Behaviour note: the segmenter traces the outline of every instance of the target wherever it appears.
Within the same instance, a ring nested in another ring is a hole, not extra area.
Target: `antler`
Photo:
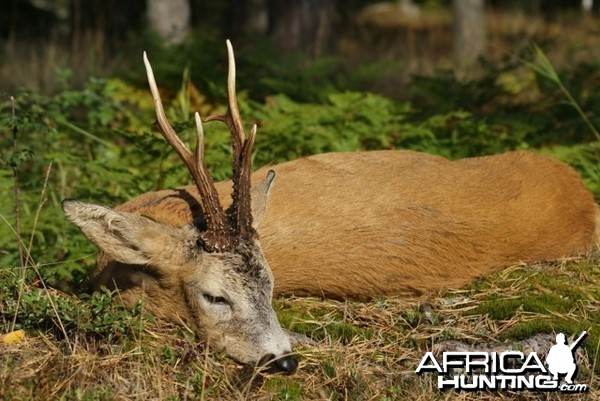
[[[198,189],[201,199],[201,204],[206,220],[207,230],[199,235],[207,251],[222,251],[232,246],[232,237],[229,233],[225,214],[219,202],[219,198],[212,179],[204,164],[204,137],[201,118],[196,111],[195,116],[197,139],[197,145],[194,153],[183,143],[168,121],[165,113],[152,69],[145,51],[143,57],[148,79],[154,102],[158,126],[163,136],[174,149],[183,161],[192,175]]]
[[[226,40],[229,66],[227,86],[228,90],[228,106],[226,114],[210,116],[206,121],[221,121],[227,125],[231,133],[233,153],[233,201],[226,213],[222,209],[214,183],[204,163],[204,137],[201,118],[196,111],[195,116],[197,139],[197,144],[194,153],[183,143],[166,118],[158,89],[155,80],[152,68],[144,51],[144,59],[149,85],[153,96],[158,126],[163,136],[175,150],[183,161],[192,175],[198,189],[201,199],[202,207],[206,220],[207,230],[200,235],[204,247],[209,251],[222,251],[234,245],[240,237],[248,239],[255,237],[256,233],[252,225],[251,200],[250,192],[251,188],[251,157],[257,128],[254,124],[248,137],[245,133],[238,108],[235,86],[235,60],[231,42]]]
[[[248,137],[246,137],[239,111],[235,85],[235,77],[236,73],[234,53],[231,42],[227,39],[228,62],[229,66],[227,83],[228,107],[225,114],[211,116],[206,119],[207,122],[214,121],[221,121],[227,125],[231,133],[233,153],[233,191],[232,195],[233,201],[227,213],[234,230],[243,238],[255,237],[256,233],[252,226],[251,199],[250,194],[251,158],[256,132],[256,124],[254,124]]]

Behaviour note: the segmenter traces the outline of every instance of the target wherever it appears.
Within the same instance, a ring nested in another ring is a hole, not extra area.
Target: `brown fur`
[[[511,152],[501,155],[452,161],[438,157],[410,151],[376,151],[366,152],[321,154],[273,166],[277,177],[259,233],[262,248],[275,278],[275,295],[312,295],[339,298],[367,298],[391,294],[410,295],[463,286],[476,278],[515,263],[554,259],[586,252],[598,243],[598,207],[574,170],[561,162],[524,151]],[[117,210],[137,213],[169,225],[184,226],[200,215],[195,186],[144,194],[121,206]],[[137,270],[112,261],[101,253],[95,277],[95,285],[115,283],[123,290],[125,301],[142,296]],[[145,289],[160,310],[183,314],[180,289],[174,284],[180,281],[172,277],[157,277],[144,281]],[[223,181],[216,186],[224,204],[230,203],[231,183]],[[264,168],[253,174],[253,186],[263,179],[269,168]]]

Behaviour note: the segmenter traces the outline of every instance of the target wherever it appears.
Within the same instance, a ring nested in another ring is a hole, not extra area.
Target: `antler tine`
[[[153,97],[157,121],[161,132],[169,144],[173,147],[180,157],[187,165],[189,160],[192,155],[190,151],[178,136],[168,121],[165,114],[161,99],[155,79],[152,68],[145,51],[143,53],[143,58],[150,88]]]
[[[235,59],[232,45],[230,40],[226,40],[228,56],[228,74],[227,85],[228,107],[225,114],[211,116],[206,118],[206,122],[215,121],[220,121],[226,124],[229,128],[232,135],[234,154],[239,154],[246,135],[242,123],[237,101],[236,86],[236,72]]]
[[[233,153],[233,191],[232,195],[233,201],[227,213],[235,230],[244,238],[254,237],[255,233],[252,227],[252,221],[250,191],[251,157],[257,126],[253,126],[250,136],[246,137],[238,107],[235,81],[236,75],[235,58],[231,42],[226,40],[229,64],[227,85],[228,99],[228,107],[226,113],[209,117],[205,121],[221,121],[227,125],[231,133]]]
[[[195,114],[197,138],[197,144],[194,155],[181,140],[168,121],[162,103],[151,65],[144,51],[143,56],[151,92],[153,97],[158,125],[163,136],[174,149],[185,164],[192,176],[198,189],[208,230],[200,235],[207,250],[221,251],[228,246],[230,241],[225,222],[225,215],[219,202],[219,198],[211,176],[206,169],[204,162],[204,137],[202,123],[198,113]]]
[[[251,160],[252,154],[257,128],[255,123],[251,129],[249,137],[244,142],[239,161],[238,177],[234,177],[234,189],[231,213],[234,213],[240,235],[246,238],[253,237],[256,233],[252,226],[251,195],[251,169],[252,165]]]
[[[197,110],[194,114],[195,123],[196,127],[197,139],[197,145],[195,153],[195,159],[196,165],[201,166],[199,165],[204,165],[204,133],[201,118]]]

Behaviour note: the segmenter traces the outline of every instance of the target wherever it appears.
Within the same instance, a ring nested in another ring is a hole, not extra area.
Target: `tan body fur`
[[[574,170],[563,163],[522,150],[495,156],[451,161],[438,157],[410,151],[375,151],[366,152],[321,154],[262,169],[253,174],[253,185],[263,179],[268,169],[274,169],[277,177],[259,233],[262,248],[274,275],[274,295],[311,295],[345,299],[361,299],[391,294],[410,295],[463,286],[476,278],[515,263],[554,259],[589,251],[598,241],[598,207]],[[179,277],[151,276],[140,267],[125,266],[100,253],[94,280],[96,286],[117,284],[127,304],[143,296],[142,286],[146,290],[148,306],[155,314],[172,316],[175,312],[185,318]],[[143,215],[162,223],[177,226],[187,225],[200,213],[196,187],[191,186],[176,190],[167,190],[144,194],[116,209]],[[230,203],[231,183],[221,182],[216,185],[223,203]]]

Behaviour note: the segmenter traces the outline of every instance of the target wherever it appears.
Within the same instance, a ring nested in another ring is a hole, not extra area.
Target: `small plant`
[[[548,59],[544,53],[538,46],[534,46],[534,54],[535,60],[532,62],[524,61],[526,65],[538,74],[555,84],[560,90],[567,100],[569,105],[573,107],[581,118],[586,124],[597,140],[600,141],[600,134],[595,126],[568,89],[566,87],[552,64]]]

